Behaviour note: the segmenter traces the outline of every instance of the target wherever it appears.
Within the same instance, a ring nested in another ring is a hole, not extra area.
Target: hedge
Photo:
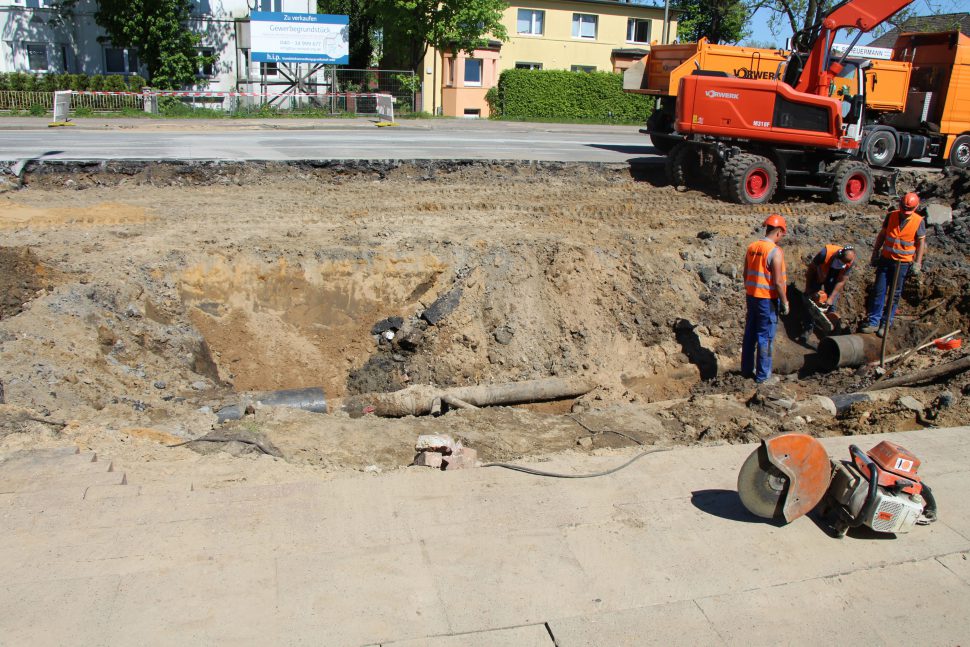
[[[137,75],[132,75],[126,78],[121,75],[111,75],[59,74],[51,73],[40,75],[25,73],[0,73],[0,91],[18,91],[51,92],[59,90],[90,91],[123,91],[140,92],[147,82]]]
[[[622,74],[606,72],[579,72],[548,70],[509,69],[501,73],[497,88],[490,90],[487,96],[494,117],[513,119],[552,119],[644,123],[652,111],[652,101],[644,95],[630,94],[622,92]]]

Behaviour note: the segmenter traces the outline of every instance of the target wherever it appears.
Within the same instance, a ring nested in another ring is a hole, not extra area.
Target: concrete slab
[[[558,647],[638,647],[653,645],[669,647],[706,645],[711,646],[724,644],[712,625],[697,605],[692,600],[674,603],[550,621],[549,625]]]
[[[490,631],[423,638],[398,642],[383,643],[382,647],[555,647],[556,643],[553,642],[546,627],[540,624],[522,627],[517,627]]]
[[[970,584],[970,553],[964,552],[937,557],[937,561],[961,579],[965,583]]]
[[[279,617],[297,642],[339,645],[379,643],[418,637],[455,633],[445,610],[445,603],[435,585],[435,570],[442,566],[431,562],[420,544],[412,543],[406,545],[378,547],[333,553],[323,552],[281,555],[275,558],[276,580],[276,603]]]
[[[969,630],[964,620],[968,592],[966,585],[933,559],[892,565],[884,568],[862,570],[828,578],[809,580],[734,594],[703,599],[696,601],[728,645],[789,644],[922,644],[945,645],[965,644]]]

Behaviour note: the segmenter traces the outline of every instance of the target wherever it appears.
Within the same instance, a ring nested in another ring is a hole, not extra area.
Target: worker
[[[745,258],[746,319],[743,339],[741,369],[743,377],[753,377],[758,384],[766,383],[771,377],[773,344],[778,320],[778,314],[787,315],[789,310],[786,269],[783,252],[778,243],[787,233],[787,225],[783,217],[773,213],[764,221],[765,233],[763,238],[749,245]]]
[[[843,245],[827,244],[811,259],[806,271],[804,296],[815,304],[824,312],[835,314],[837,302],[845,286],[856,257],[856,253],[852,245]],[[805,322],[805,326],[799,341],[806,342],[815,325],[809,316]]]
[[[889,213],[884,220],[882,228],[875,241],[870,264],[877,269],[868,314],[868,321],[859,332],[868,333],[874,332],[880,337],[884,335],[886,327],[890,325],[897,309],[906,277],[911,274],[918,277],[921,273],[926,246],[925,242],[926,232],[924,220],[916,211],[920,203],[920,198],[916,193],[910,192],[900,198],[899,208]],[[891,311],[886,314],[887,297],[898,267],[898,275]]]

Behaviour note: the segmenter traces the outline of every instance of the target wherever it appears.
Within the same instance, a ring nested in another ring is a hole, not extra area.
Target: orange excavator
[[[675,133],[685,138],[668,153],[667,166],[668,177],[674,185],[686,185],[688,177],[711,173],[722,196],[743,204],[760,204],[770,201],[778,188],[829,193],[835,201],[859,206],[870,201],[874,180],[870,166],[858,158],[866,103],[865,84],[860,82],[858,95],[832,97],[834,82],[846,68],[846,61],[860,37],[910,4],[913,0],[843,0],[812,27],[795,35],[783,79],[775,80],[730,77],[725,73],[698,69],[680,80],[675,113]],[[857,30],[848,49],[839,58],[831,52],[834,36],[841,29]]]

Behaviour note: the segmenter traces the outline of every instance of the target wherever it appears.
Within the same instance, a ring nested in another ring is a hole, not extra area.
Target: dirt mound
[[[18,315],[22,310],[25,303],[37,297],[39,293],[53,288],[53,274],[35,255],[28,247],[0,247],[0,319]]]

